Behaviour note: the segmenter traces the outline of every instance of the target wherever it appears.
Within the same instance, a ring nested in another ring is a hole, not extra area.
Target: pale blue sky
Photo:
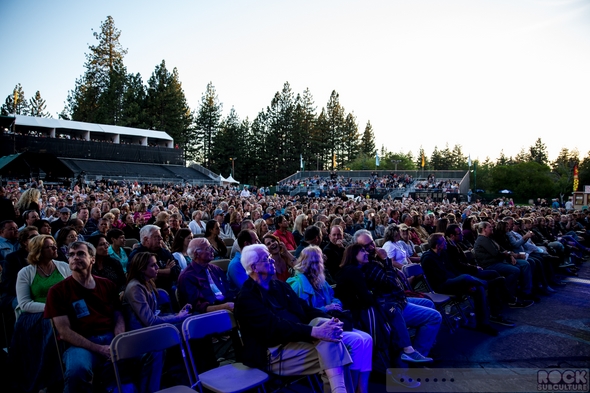
[[[21,83],[28,99],[39,89],[54,117],[62,110],[67,94],[83,71],[84,54],[95,41],[92,34],[110,14],[122,32],[121,43],[129,51],[124,61],[129,72],[140,73],[146,83],[157,64],[164,58],[169,69],[177,67],[190,108],[197,109],[208,82],[213,82],[226,115],[233,105],[241,119],[254,117],[269,104],[273,96],[287,80],[296,94],[309,87],[319,112],[326,104],[332,90],[336,90],[347,113],[355,113],[361,133],[369,119],[372,123],[378,146],[384,145],[390,150],[417,153],[422,146],[429,157],[433,149],[458,144],[474,159],[497,158],[502,150],[509,157],[532,145],[539,136],[548,147],[551,160],[564,148],[578,149],[584,158],[590,149],[590,2],[586,0],[493,0],[285,1],[83,1],[1,0],[0,12],[3,16],[0,26],[4,54],[0,67],[0,98],[2,104],[17,83]]]

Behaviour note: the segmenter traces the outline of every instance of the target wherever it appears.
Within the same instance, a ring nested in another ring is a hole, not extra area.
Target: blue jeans
[[[506,279],[506,286],[511,296],[515,297],[518,283],[518,279],[520,274],[520,270],[518,267],[508,263],[500,262],[501,263],[496,263],[489,266],[485,267],[486,270],[492,270],[498,273]]]
[[[403,312],[403,317],[407,326],[416,329],[416,335],[414,339],[413,347],[426,357],[434,344],[436,337],[442,321],[442,317],[438,311],[434,309],[434,304],[431,300],[423,298],[407,298],[408,303]]]
[[[65,368],[64,393],[93,392],[92,384],[95,374],[99,377],[96,380],[104,383],[107,386],[114,383],[111,363],[101,355],[80,347],[70,346],[63,354]],[[132,363],[138,360],[141,362],[141,371],[138,380],[136,384],[140,393],[156,391],[160,389],[160,383],[163,366],[163,362],[164,352],[154,352],[143,355],[140,359],[129,360]],[[102,335],[87,338],[94,343],[102,345],[109,345],[114,337],[113,332]]]
[[[92,385],[94,377],[94,370],[101,366],[105,367],[108,361],[103,356],[83,348],[74,346],[70,346],[64,353],[63,357],[65,368],[64,393],[93,392]],[[95,336],[88,338],[92,343],[103,345],[109,345],[114,336],[112,332],[107,334]]]

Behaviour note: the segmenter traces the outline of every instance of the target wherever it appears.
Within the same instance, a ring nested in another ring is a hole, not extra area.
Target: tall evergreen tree
[[[369,157],[374,156],[376,152],[375,143],[375,138],[372,125],[371,125],[370,121],[367,121],[362,137],[360,145],[360,152],[365,155]]]
[[[312,136],[316,126],[316,118],[314,102],[309,89],[306,89],[302,95],[298,95],[296,99],[295,117],[296,129],[294,139],[296,146],[299,146],[301,156],[303,159],[305,170],[311,170],[315,169],[318,162],[318,152],[315,145],[312,140]]]
[[[343,136],[343,128],[345,120],[344,113],[344,109],[340,104],[339,99],[339,95],[336,91],[332,91],[331,95],[326,107],[327,145],[330,155],[331,163],[331,169],[334,170],[342,167],[343,163],[342,156],[344,154],[344,150],[342,142]]]
[[[468,167],[467,159],[463,153],[461,145],[455,145],[451,153],[451,160],[450,165],[448,169],[457,170],[467,169]]]
[[[267,150],[265,141],[268,134],[267,123],[267,116],[265,111],[261,111],[251,123],[246,142],[246,147],[249,153],[256,158],[252,161],[253,175],[249,179],[256,184],[263,185],[268,185],[273,184],[277,181],[271,175],[268,170],[268,160],[272,153]]]
[[[222,105],[219,100],[212,82],[208,82],[206,90],[201,99],[201,103],[198,109],[195,121],[195,132],[189,143],[194,150],[193,159],[200,162],[205,166],[208,166],[210,162],[213,140],[218,130],[222,115]]]
[[[355,116],[350,112],[346,117],[342,129],[342,157],[343,161],[347,164],[351,162],[357,158],[359,154],[360,150],[360,136],[358,131],[358,127]]]
[[[85,72],[76,82],[75,89],[69,92],[64,113],[73,120],[106,124],[118,124],[122,118],[123,100],[126,72],[123,62],[123,58],[127,52],[119,41],[122,32],[116,28],[112,17],[108,16],[106,20],[102,23],[98,32],[93,32],[93,36],[98,40],[98,44],[89,46],[89,53],[86,53]]]
[[[5,102],[0,109],[0,113],[4,116],[13,115],[29,115],[29,106],[25,96],[24,90],[19,82],[15,87],[11,95],[7,96]]]
[[[268,158],[270,161],[269,168],[273,173],[275,181],[283,178],[295,172],[299,169],[299,155],[300,150],[294,145],[293,134],[296,126],[295,121],[295,100],[294,95],[288,82],[286,82],[281,91],[276,93],[270,105],[267,109],[267,118],[268,134],[265,141],[265,147],[273,156]]]
[[[327,170],[332,169],[333,150],[330,146],[329,124],[325,108],[322,109],[316,121],[316,126],[311,137],[311,143],[313,151],[316,153],[316,168],[319,170]]]
[[[37,91],[34,97],[29,100],[29,115],[36,117],[52,117],[49,113],[45,111],[46,107],[46,102],[41,96],[40,91]]]
[[[511,163],[510,161],[513,161],[515,163],[523,163],[532,161],[530,153],[526,152],[524,148],[521,148],[521,149],[518,154],[514,157],[514,160],[511,160],[506,164],[510,165]]]
[[[130,74],[127,76],[126,87],[123,97],[123,101],[122,116],[120,124],[123,126],[137,128],[148,128],[146,116],[146,89],[143,83],[141,75],[138,73],[136,74]]]
[[[233,176],[237,179],[244,180],[242,176],[245,168],[248,164],[245,158],[245,141],[247,133],[242,124],[234,108],[232,107],[227,117],[220,124],[219,131],[214,135],[211,153],[210,166],[212,171],[226,175],[231,173],[232,161],[235,161],[234,166],[237,170]]]
[[[446,160],[444,156],[443,157],[443,152],[439,151],[437,146],[435,146],[433,152],[429,161],[429,168],[433,170],[441,170],[445,169],[446,164]]]
[[[529,147],[530,157],[531,161],[533,161],[543,165],[548,165],[548,154],[546,145],[541,141],[541,138],[538,138],[533,146]]]
[[[146,101],[146,111],[149,128],[167,132],[182,149],[185,149],[189,140],[188,137],[192,123],[192,114],[190,109],[187,104],[178,73],[175,67],[172,72],[168,72],[164,59],[161,64],[156,67],[149,80],[148,85]]]

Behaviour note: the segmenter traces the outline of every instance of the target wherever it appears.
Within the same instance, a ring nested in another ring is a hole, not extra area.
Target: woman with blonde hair
[[[55,361],[58,352],[53,340],[50,320],[43,318],[43,314],[48,292],[51,287],[71,275],[68,263],[55,260],[57,256],[57,247],[52,235],[38,235],[28,240],[28,247],[29,253],[27,258],[29,265],[20,270],[17,276],[16,291],[18,305],[16,309],[17,319],[10,351],[13,381],[20,386],[18,391],[37,391],[58,382],[57,377],[62,375]]]
[[[40,207],[38,203],[41,196],[41,192],[35,188],[29,188],[22,193],[18,201],[15,205],[15,209],[18,209],[20,216],[27,210],[35,210],[40,216]]]
[[[316,246],[310,246],[303,249],[294,268],[297,274],[286,281],[299,297],[312,306],[328,313],[333,312],[335,317],[341,316],[343,310],[341,301],[334,297],[334,292],[331,286],[325,281],[323,255],[320,248]],[[370,373],[372,369],[372,355],[373,341],[370,335],[357,329],[350,331],[344,331],[342,340],[349,350],[353,362],[350,367],[355,392],[367,392]],[[352,314],[351,314],[350,323],[352,320]]]
[[[295,218],[293,230],[293,237],[294,235],[296,245],[300,244],[301,240],[303,240],[303,235],[308,225],[308,219],[307,215],[303,214],[300,214]]]
[[[259,239],[263,239],[263,238],[269,231],[268,226],[266,222],[267,221],[262,218],[260,218],[255,221],[254,225],[255,227],[255,231]]]

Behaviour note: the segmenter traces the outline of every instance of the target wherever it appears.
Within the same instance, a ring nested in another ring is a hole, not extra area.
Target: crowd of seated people
[[[291,191],[299,187],[301,187],[309,190],[308,195],[311,195],[313,189],[322,195],[333,194],[339,195],[343,192],[357,194],[372,194],[376,192],[382,192],[391,191],[395,189],[401,189],[405,188],[414,182],[413,176],[405,174],[400,176],[395,173],[382,176],[373,173],[369,178],[359,179],[347,178],[341,175],[332,174],[331,176],[321,177],[318,175],[301,179],[292,179],[280,182],[278,189],[281,191]]]
[[[505,307],[530,307],[543,296],[549,296],[564,285],[562,277],[574,275],[589,255],[590,213],[533,206],[492,206],[480,204],[438,203],[416,199],[389,200],[272,196],[253,192],[243,197],[239,187],[168,185],[162,187],[129,183],[67,189],[26,188],[8,187],[2,190],[9,207],[1,211],[0,240],[2,270],[1,303],[4,314],[17,316],[11,346],[16,365],[21,365],[16,348],[34,351],[37,359],[52,355],[44,329],[33,349],[23,338],[52,321],[63,339],[96,359],[107,360],[109,340],[122,331],[165,322],[180,324],[191,312],[235,311],[246,345],[257,356],[270,348],[274,360],[270,371],[293,372],[280,347],[289,343],[317,339],[325,343],[345,342],[345,346],[330,346],[343,357],[326,370],[328,385],[340,387],[342,373],[351,373],[356,391],[366,391],[367,371],[432,361],[429,355],[443,318],[430,299],[413,295],[421,277],[404,277],[403,266],[421,262],[437,291],[469,295],[475,300],[477,329],[484,334],[497,335],[496,325],[515,326],[499,312]],[[26,368],[36,375],[16,378],[38,390],[59,383],[53,370]],[[79,352],[69,352],[64,361],[77,392],[85,390],[78,378],[82,370],[74,363]],[[239,309],[260,311],[259,302],[273,307],[284,302],[290,315],[260,313],[260,321]],[[156,378],[144,381],[145,386],[159,386],[163,359],[154,356],[144,362]],[[280,334],[273,330],[260,337],[260,322],[276,320],[288,329]],[[100,287],[104,294],[65,293],[76,285]],[[232,256],[229,273],[214,263]],[[91,316],[90,323],[73,323],[79,317]],[[322,367],[315,365],[304,372],[319,372]],[[57,300],[72,305],[71,309],[61,304],[48,305]],[[210,353],[210,342],[203,343],[204,353]],[[250,365],[267,368],[254,359]],[[264,291],[278,298],[269,301]],[[214,358],[205,365],[215,366]]]

